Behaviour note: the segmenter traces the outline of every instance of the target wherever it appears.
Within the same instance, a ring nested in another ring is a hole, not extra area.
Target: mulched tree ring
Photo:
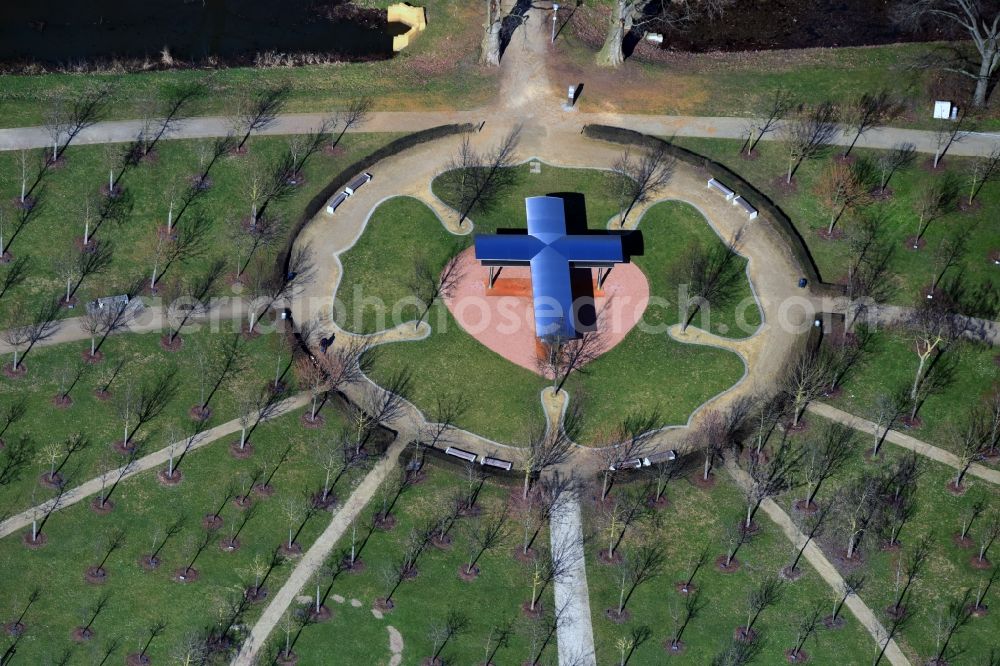
[[[196,582],[199,578],[200,575],[197,569],[193,568],[186,569],[180,568],[176,570],[172,579],[176,582],[186,584]]]
[[[352,565],[349,560],[349,557],[345,558],[342,562],[343,569],[351,574],[358,575],[362,573],[366,570],[366,564],[362,558],[356,556]]]
[[[325,424],[325,419],[320,413],[313,416],[308,412],[304,412],[300,417],[300,423],[305,427],[311,429],[317,429],[322,428]]]
[[[82,627],[77,627],[71,634],[73,642],[81,643],[90,641],[95,635],[94,629],[86,629]]]
[[[831,615],[825,617],[822,621],[824,627],[829,630],[838,630],[842,628],[846,625],[846,621],[842,615],[835,617]]]
[[[247,509],[251,504],[250,493],[245,494],[237,497],[233,499],[233,505],[237,508],[243,510]]]
[[[59,299],[59,303],[60,307],[67,309],[74,309],[78,302],[78,300],[74,295],[68,299],[64,297]]]
[[[675,583],[674,588],[677,593],[683,596],[687,596],[693,593],[698,589],[696,585],[692,583],[689,584],[684,581],[680,581]]]
[[[220,529],[224,524],[224,519],[218,515],[207,515],[203,517],[202,526],[205,530],[214,531]]]
[[[241,146],[236,146],[229,150],[228,154],[231,156],[244,156],[248,154],[249,150],[249,146],[245,144]]]
[[[331,144],[327,144],[323,147],[322,151],[325,156],[331,157],[335,157],[343,155],[346,151],[344,147],[337,145]]]
[[[275,491],[275,487],[271,484],[256,484],[253,488],[254,494],[262,498],[268,498],[274,495]]]
[[[57,395],[52,398],[52,403],[56,408],[61,409],[66,409],[72,406],[74,400],[68,395]]]
[[[537,601],[533,610],[531,607],[531,600],[521,603],[521,611],[524,616],[530,619],[537,620],[541,618],[543,614],[543,604]]]
[[[710,490],[715,487],[716,481],[714,473],[710,473],[706,480],[702,472],[699,472],[689,477],[689,481],[696,487],[705,490]]]
[[[280,652],[275,661],[280,666],[296,666],[299,660],[298,656],[293,652],[286,653]]]
[[[797,179],[793,177],[789,183],[787,176],[782,175],[772,181],[772,187],[780,193],[784,195],[792,195],[798,193],[798,184]]]
[[[159,557],[154,558],[149,554],[141,556],[138,560],[139,566],[145,571],[150,572],[155,570],[160,566],[161,562]]]
[[[62,475],[58,473],[44,472],[39,478],[39,483],[44,487],[52,489],[59,489],[64,482]]]
[[[102,388],[94,389],[93,394],[99,401],[105,402],[111,399],[112,393]]]
[[[884,608],[885,615],[891,619],[898,620],[906,614],[908,607],[905,605],[891,605]]]
[[[11,203],[14,208],[24,211],[29,211],[33,209],[37,203],[37,199],[34,197],[26,195],[23,199],[17,195],[11,199]]]
[[[523,547],[518,546],[512,552],[515,559],[523,564],[530,564],[534,562],[537,556],[536,552],[533,548],[529,548],[527,552],[524,551]]]
[[[992,568],[992,564],[990,560],[984,557],[980,559],[979,554],[970,557],[970,563],[973,568],[979,570],[988,570]]]
[[[738,626],[733,633],[733,639],[740,642],[749,643],[755,640],[758,634],[756,630],[743,626]]]
[[[100,191],[101,195],[107,198],[116,199],[120,197],[123,193],[123,188],[117,185],[111,186],[109,183],[101,184]]]
[[[407,581],[411,581],[416,579],[419,575],[419,569],[414,565],[409,565],[402,573],[403,580]]]
[[[110,500],[105,499],[102,504],[100,497],[95,497],[90,503],[91,510],[98,515],[107,515],[114,510],[115,504]]]
[[[865,560],[861,555],[859,550],[855,550],[854,554],[850,557],[847,556],[846,551],[842,549],[837,551],[834,555],[835,560],[843,569],[854,570],[863,564]]]
[[[658,499],[653,495],[648,496],[645,503],[646,507],[658,511],[666,508],[670,505],[670,501],[664,493]]]
[[[175,468],[172,474],[168,474],[167,470],[164,468],[157,473],[157,479],[162,485],[170,487],[178,485],[183,479],[183,474],[180,470]]]
[[[189,177],[189,181],[192,187],[197,190],[203,192],[211,189],[214,184],[212,178],[207,176],[203,178],[200,174]]]
[[[240,443],[237,439],[231,443],[229,447],[230,454],[236,459],[243,460],[250,458],[253,454],[254,450],[252,444],[247,440],[241,448]]]
[[[682,640],[673,641],[668,639],[662,645],[665,652],[669,655],[680,655],[684,653],[686,649],[686,646]]]
[[[804,499],[799,499],[794,502],[793,506],[795,511],[808,515],[814,514],[819,511],[819,506],[814,502],[810,501],[808,502]]]
[[[958,210],[964,213],[974,213],[978,211],[982,208],[982,202],[979,198],[975,199],[970,203],[968,199],[963,197],[957,204]]]
[[[631,612],[625,609],[619,612],[617,608],[606,608],[604,612],[605,618],[616,624],[622,624],[629,621],[631,617]]]
[[[241,546],[241,542],[237,539],[222,539],[219,543],[219,548],[222,552],[231,553],[235,552],[239,550]]]
[[[286,392],[288,388],[285,382],[280,381],[276,382],[270,380],[267,384],[266,389],[273,395],[280,395]]]
[[[421,666],[444,666],[444,662],[441,658],[437,657],[425,657],[421,662]]]
[[[4,251],[3,253],[0,253],[0,264],[7,264],[11,262],[14,258],[12,254],[8,251]]]
[[[124,440],[117,440],[111,445],[113,450],[117,453],[123,456],[129,456],[134,452],[135,448],[134,444],[131,443],[127,445],[125,444]]]
[[[989,262],[995,265],[1000,266],[1000,249],[996,249],[991,251],[988,258]]]
[[[58,170],[64,168],[67,163],[67,157],[64,155],[60,155],[54,159],[50,155],[45,158],[45,169],[50,170]],[[61,150],[65,149],[65,145]]]
[[[984,604],[977,605],[971,604],[966,607],[966,611],[974,618],[982,618],[988,616],[989,609],[988,605]]]
[[[934,157],[932,156],[926,159],[921,161],[919,165],[921,169],[930,173],[939,173],[944,169],[945,161],[944,157],[938,159],[937,165],[934,164]]]
[[[17,368],[13,368],[10,362],[3,365],[3,374],[10,379],[15,379],[23,377],[27,374],[27,366],[23,363],[19,363]]]
[[[759,534],[762,528],[756,521],[751,521],[749,526],[746,525],[745,520],[741,520],[737,526],[743,534],[749,537],[753,537]]]
[[[381,512],[377,512],[374,517],[374,524],[376,528],[385,531],[391,531],[396,527],[397,521],[395,515],[385,515]]]
[[[304,174],[300,172],[295,172],[287,177],[286,182],[289,186],[294,187],[298,187],[306,184],[307,180]]]
[[[448,534],[440,535],[442,534],[436,534],[431,537],[430,542],[432,546],[441,551],[448,551],[452,549],[453,543],[453,538]]]
[[[894,191],[890,186],[883,189],[876,186],[870,192],[870,194],[874,200],[883,202],[892,199],[894,195]]]
[[[302,547],[299,543],[293,542],[290,546],[285,540],[279,548],[282,555],[287,558],[296,558],[302,555]]]
[[[611,553],[608,549],[602,549],[598,551],[598,559],[602,564],[609,565],[616,565],[621,563],[623,558],[621,552],[617,550]]]
[[[458,569],[458,577],[465,582],[471,582],[477,579],[480,573],[480,568],[478,565],[469,570],[466,564],[461,564]]]
[[[311,503],[314,508],[320,510],[329,510],[336,506],[338,498],[333,492],[328,492],[325,498],[323,496],[322,491],[318,491],[311,496]]]
[[[952,536],[952,540],[955,545],[961,548],[966,549],[973,547],[975,544],[974,540],[967,535],[963,537],[961,534],[956,532]]]
[[[809,661],[809,657],[808,653],[801,649],[797,650],[789,649],[785,651],[786,662],[791,663],[805,663]]]
[[[789,566],[785,566],[780,570],[779,575],[782,579],[791,582],[798,580],[803,574],[802,569],[797,567],[793,569]]]
[[[43,533],[37,534],[36,538],[32,539],[30,528],[24,534],[22,538],[24,545],[33,550],[40,548],[47,543],[47,535]]]
[[[745,161],[756,161],[759,157],[759,152],[755,149],[749,151],[741,150],[740,155],[741,159]]]
[[[845,236],[845,232],[839,228],[835,228],[831,231],[826,228],[818,228],[816,231],[818,237],[824,240],[831,241],[837,241],[842,240]]]
[[[171,339],[170,334],[164,334],[160,340],[160,345],[163,350],[170,352],[177,352],[183,347],[183,340],[182,336],[178,334]]]
[[[924,248],[927,243],[926,239],[913,236],[909,236],[904,241],[904,247],[908,250],[915,252]]]
[[[200,423],[208,420],[212,414],[212,409],[209,407],[204,407],[201,405],[195,405],[188,410],[189,417],[193,420]]]
[[[240,329],[240,334],[244,340],[252,340],[256,339],[262,335],[260,327],[258,326],[258,322],[255,322],[253,330],[250,330],[250,322],[242,322]]]
[[[482,513],[482,507],[477,504],[470,507],[466,507],[464,506],[458,510],[458,517],[479,517]]]
[[[949,493],[954,496],[957,497],[963,496],[966,492],[968,487],[963,484],[956,486],[954,479],[946,483],[946,488]]]
[[[717,570],[723,573],[733,573],[739,570],[741,563],[737,558],[733,557],[730,561],[728,565],[726,564],[727,556],[725,555],[719,555],[715,561],[715,566]]]
[[[148,656],[137,653],[132,653],[127,656],[126,661],[126,666],[148,666],[152,663],[150,658]]]
[[[898,541],[884,541],[880,546],[880,551],[893,553],[898,552],[902,549],[902,544]]]
[[[99,351],[98,350],[95,354],[91,354],[89,349],[82,351],[81,356],[85,362],[92,365],[100,363],[103,360],[104,356],[103,352]]]
[[[94,254],[97,250],[99,246],[99,242],[92,237],[85,240],[82,236],[74,238],[74,245],[78,252],[82,254]]]
[[[391,600],[387,600],[383,598],[377,598],[373,605],[373,609],[383,614],[389,613],[393,610],[395,603]]]
[[[916,416],[911,418],[910,416],[906,416],[902,418],[901,417],[900,422],[903,427],[908,430],[920,429],[923,425],[922,417]]]
[[[94,585],[100,585],[106,582],[108,575],[106,570],[95,566],[89,566],[85,573],[85,581]]]
[[[333,615],[332,611],[325,605],[321,605],[317,611],[315,604],[310,604],[310,609],[308,612],[308,617],[311,622],[325,622],[330,620]]]
[[[267,599],[269,595],[269,591],[267,587],[248,586],[244,591],[244,596],[250,603],[258,603]]]
[[[4,629],[9,636],[15,637],[19,636],[24,633],[26,626],[23,622],[18,622],[14,621],[16,622],[11,622],[4,625]]]

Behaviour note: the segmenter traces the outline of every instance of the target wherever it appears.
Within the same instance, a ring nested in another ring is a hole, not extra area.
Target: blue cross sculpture
[[[476,235],[474,242],[476,259],[483,265],[491,268],[489,285],[491,289],[500,270],[493,272],[492,267],[515,266],[529,266],[530,270],[536,335],[541,340],[556,338],[569,339],[577,337],[576,312],[573,302],[571,271],[572,267],[610,269],[614,264],[625,262],[621,236],[613,235],[572,235],[567,233],[564,205],[562,198],[546,196],[525,198],[527,218],[527,234]],[[605,276],[599,275],[599,287]]]

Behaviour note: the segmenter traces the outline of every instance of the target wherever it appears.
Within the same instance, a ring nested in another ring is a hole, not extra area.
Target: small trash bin
[[[807,285],[807,279],[803,277],[799,279],[798,283],[798,287],[801,288],[805,288]]]

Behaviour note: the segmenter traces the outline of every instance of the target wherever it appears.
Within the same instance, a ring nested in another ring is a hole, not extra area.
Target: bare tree
[[[460,572],[466,576],[473,577],[477,576],[479,572],[478,562],[485,553],[496,549],[506,537],[509,531],[509,506],[505,503],[500,509],[484,519],[478,520],[470,530],[470,553],[469,560]]]
[[[534,433],[529,437],[526,449],[522,495],[522,499],[527,499],[533,483],[548,469],[561,464],[567,460],[573,447],[572,440],[564,427],[550,430],[545,429]]]
[[[23,363],[28,354],[38,343],[49,339],[58,331],[60,324],[58,317],[60,306],[58,297],[40,299],[33,310],[27,312],[17,307],[12,318],[15,321],[25,318],[29,319],[28,323],[15,326],[4,331],[2,335],[5,342],[13,348],[13,360],[10,368],[13,373],[23,372]],[[23,344],[27,346],[18,359],[18,350]]]
[[[23,435],[7,441],[4,446],[0,448],[0,487],[8,485],[18,480],[22,472],[31,462],[34,452],[34,446],[32,440],[28,437]]]
[[[630,33],[643,31],[643,26],[655,21],[662,25],[678,29],[682,28],[700,16],[715,18],[721,16],[726,8],[733,4],[730,0],[614,0],[603,46],[597,56],[598,64],[616,67],[624,63],[625,58],[624,41]]]
[[[74,634],[79,636],[84,640],[90,640],[96,633],[93,628],[94,623],[107,607],[111,600],[111,592],[105,592],[90,606],[86,610],[84,618],[86,623],[74,630]]]
[[[141,561],[144,567],[151,569],[158,567],[160,563],[159,555],[162,551],[166,544],[183,531],[185,520],[184,516],[179,516],[171,523],[166,527],[156,532],[153,539],[151,550],[148,554],[143,556]]]
[[[754,627],[760,616],[765,610],[778,602],[783,594],[783,584],[781,580],[772,576],[767,576],[761,580],[759,584],[748,592],[746,613],[747,623],[736,630],[737,635],[744,640],[752,638],[756,632]]]
[[[262,131],[274,123],[278,115],[284,107],[292,89],[286,84],[262,88],[248,93],[240,101],[238,110],[233,120],[234,129],[243,134],[234,149],[242,152],[252,133]]]
[[[647,411],[637,410],[627,413],[615,428],[603,438],[602,446],[598,451],[598,456],[601,462],[602,469],[600,473],[602,477],[601,500],[605,500],[613,485],[618,472],[631,463],[644,457],[648,452],[652,437],[664,424],[657,408]]]
[[[9,261],[0,281],[0,298],[3,298],[10,290],[15,288],[22,284],[27,279],[31,265],[31,259],[27,256],[20,256]],[[0,257],[4,256],[2,247],[0,247]],[[2,238],[0,238],[0,246],[2,246]],[[0,265],[5,263],[0,259]]]
[[[852,573],[844,576],[837,594],[833,597],[834,604],[832,614],[824,618],[824,624],[830,628],[838,628],[844,624],[845,620],[841,617],[841,613],[846,601],[850,596],[859,594],[863,589],[866,582],[866,578],[863,574],[857,573]]]
[[[677,284],[682,295],[681,307],[682,311],[681,331],[685,331],[699,312],[704,312],[703,317],[708,316],[712,306],[723,307],[731,300],[745,280],[737,252],[742,234],[738,232],[727,244],[722,244],[714,241],[707,245],[696,242],[691,244],[673,270],[673,282]]]
[[[433,652],[427,663],[436,665],[446,663],[439,657],[452,639],[466,631],[470,624],[467,615],[455,609],[451,609],[442,623],[434,623],[429,632],[429,637],[433,646]]]
[[[848,157],[859,139],[871,129],[894,119],[901,110],[901,106],[888,91],[882,90],[876,93],[864,93],[851,102],[845,115],[845,120],[848,127],[853,133],[853,138],[843,154],[844,159]]]
[[[972,62],[956,56],[955,62],[945,62],[944,67],[947,71],[956,72],[973,79],[976,83],[972,104],[977,107],[985,107],[991,87],[992,78],[1000,62],[1000,15],[994,6],[981,0],[901,0],[894,10],[894,19],[906,27],[917,29],[926,23],[950,26],[960,33],[964,33],[973,44],[979,57],[978,68]]]
[[[613,186],[618,199],[619,219],[619,227],[623,229],[630,214],[637,206],[644,205],[652,199],[655,194],[669,183],[676,166],[676,158],[668,153],[666,143],[659,143],[656,148],[644,152],[636,158],[627,147],[611,167]]]
[[[789,150],[789,162],[786,181],[791,184],[795,173],[804,161],[814,159],[822,154],[832,142],[838,131],[836,107],[830,102],[823,102],[810,109],[804,111],[785,125],[785,133],[784,140]]]
[[[816,510],[815,499],[823,483],[843,470],[851,456],[856,441],[853,429],[848,426],[831,422],[821,432],[818,439],[809,445],[809,450],[804,457],[804,479],[808,488],[808,492],[804,500],[800,500],[802,509],[807,512]]]
[[[28,407],[27,397],[23,395],[19,397],[10,397],[4,400],[0,409],[0,451],[5,447],[5,441],[3,438],[11,426],[17,423],[26,415]]]
[[[783,393],[788,397],[792,411],[792,427],[797,427],[806,407],[810,402],[819,397],[827,390],[830,384],[830,370],[821,355],[808,351],[803,351],[787,370],[781,385]]]
[[[826,233],[827,238],[832,238],[835,226],[845,213],[865,207],[871,200],[870,186],[861,170],[862,161],[852,164],[834,163],[825,170],[817,187],[820,200],[830,213]]]
[[[665,561],[665,555],[661,546],[644,546],[625,555],[619,568],[619,597],[617,607],[608,610],[608,615],[618,619],[626,619],[626,606],[637,588],[662,574]]]
[[[81,324],[86,332],[91,335],[91,347],[88,356],[88,361],[95,362],[101,359],[100,350],[104,343],[111,334],[127,329],[142,310],[140,301],[135,301],[144,286],[144,280],[136,280],[129,284],[122,293],[127,298],[110,302],[105,302],[102,306],[87,310]]]
[[[869,208],[862,214],[848,232],[848,243],[850,254],[848,269],[846,295],[849,300],[845,314],[845,333],[853,332],[856,324],[873,304],[888,302],[895,295],[896,286],[892,269],[897,244],[888,234],[888,215],[884,206],[876,209]]]
[[[539,372],[551,380],[552,391],[559,393],[572,373],[579,371],[585,365],[595,359],[602,353],[604,337],[602,333],[603,327],[600,323],[602,313],[598,313],[598,323],[594,328],[580,332],[574,337],[565,334],[565,328],[561,323],[556,325],[561,331],[545,336],[541,341],[544,352],[536,357],[536,362]]]
[[[224,269],[224,260],[218,259],[209,264],[205,272],[183,282],[179,287],[179,297],[171,300],[170,308],[176,322],[171,331],[163,337],[165,347],[172,348],[179,342],[181,331],[195,313],[205,314],[210,306],[208,302],[218,283]]]
[[[745,530],[753,531],[753,519],[763,502],[794,487],[795,481],[802,458],[802,451],[790,443],[786,437],[767,459],[758,456],[749,458],[748,474],[750,482],[745,491],[747,502],[745,517],[743,524]]]
[[[92,579],[101,580],[105,580],[107,576],[107,571],[105,567],[109,558],[117,551],[124,547],[127,533],[125,529],[119,528],[106,535],[101,546],[101,553],[99,563],[88,568],[87,573]]]
[[[909,401],[906,390],[901,387],[887,392],[880,392],[876,395],[871,408],[871,414],[874,425],[874,443],[870,453],[872,459],[877,459],[879,455],[887,434],[907,411]]]
[[[848,563],[858,560],[857,551],[865,539],[879,523],[882,507],[881,502],[882,482],[876,475],[866,472],[850,482],[844,490],[838,494],[834,500],[840,531],[843,535],[845,543],[843,554]]]
[[[961,426],[952,426],[948,437],[955,448],[958,460],[958,468],[955,476],[948,487],[955,492],[961,492],[964,488],[963,482],[968,471],[972,464],[981,459],[988,448],[988,432],[982,411],[975,406],[970,412]]]
[[[805,614],[800,617],[796,630],[796,636],[795,643],[789,652],[789,661],[806,661],[808,657],[803,649],[806,642],[818,629],[822,612],[820,605],[814,605]]]
[[[822,507],[818,507],[815,513],[807,514],[804,520],[804,538],[799,546],[794,549],[794,554],[790,563],[780,571],[780,575],[787,580],[796,580],[802,573],[798,567],[805,550],[809,544],[822,535],[827,525],[827,520],[831,514],[832,503],[826,503]]]
[[[49,165],[61,158],[65,150],[80,133],[100,120],[112,95],[113,90],[111,86],[102,84],[85,88],[70,95],[58,95],[45,114],[44,126],[53,142],[53,151]]]
[[[967,167],[967,176],[969,180],[969,195],[966,201],[966,206],[971,207],[985,184],[996,180],[1000,173],[1000,145],[993,148],[989,155],[980,156],[972,160]]]
[[[484,65],[499,66],[502,48],[502,42],[501,38],[504,16],[501,10],[499,0],[485,0],[487,16],[486,17],[485,30],[481,46],[480,60]]]
[[[751,121],[747,138],[741,150],[741,154],[751,155],[759,142],[767,135],[776,131],[790,110],[796,105],[791,92],[786,89],[778,88],[773,94],[767,115],[758,121]]]
[[[473,209],[487,210],[496,204],[499,195],[508,189],[514,175],[512,169],[521,131],[520,126],[516,126],[491,149],[482,154],[472,148],[468,135],[463,137],[458,153],[451,159],[447,171],[441,177],[443,186],[448,193],[449,198],[455,201],[459,210],[458,224],[460,228]]]
[[[905,614],[906,610],[904,604],[912,585],[925,569],[930,552],[930,539],[925,537],[922,541],[918,542],[901,565],[903,575],[901,581],[897,578],[897,589],[894,602],[888,611],[892,616],[897,617]]]
[[[994,511],[988,524],[980,537],[978,553],[974,558],[974,563],[980,568],[985,568],[989,567],[990,563],[987,556],[991,547],[1000,536],[1000,512]]]
[[[915,145],[911,143],[897,143],[890,150],[880,152],[876,159],[876,163],[879,174],[879,184],[876,192],[884,197],[888,192],[888,186],[892,178],[898,171],[908,168],[913,162],[915,158]]]
[[[415,297],[422,303],[418,318],[414,323],[415,331],[427,316],[432,306],[440,299],[448,299],[453,293],[463,276],[463,270],[458,255],[454,254],[451,258],[446,261],[444,266],[439,272],[428,260],[425,256],[418,256],[414,262],[414,271],[410,283],[410,288]]]
[[[963,140],[970,129],[971,122],[964,108],[956,121],[945,119],[936,121],[936,128],[934,133],[935,145],[935,151],[932,163],[933,169],[938,169],[945,156],[953,145]]]
[[[919,249],[921,240],[930,225],[952,211],[957,198],[957,182],[951,177],[936,179],[921,189],[913,205],[914,212],[916,216],[916,233],[911,239],[911,249]]]

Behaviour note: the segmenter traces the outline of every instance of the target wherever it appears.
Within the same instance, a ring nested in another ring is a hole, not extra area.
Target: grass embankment
[[[268,86],[287,84],[291,89],[285,112],[326,112],[347,107],[352,100],[364,94],[373,98],[375,110],[418,110],[470,108],[487,103],[494,90],[495,72],[478,64],[478,46],[480,38],[481,7],[458,0],[428,0],[421,5],[426,8],[427,27],[406,50],[389,60],[364,63],[342,63],[293,67],[150,71],[137,73],[75,74],[47,74],[35,76],[0,76],[0,127],[41,125],[47,109],[60,94],[71,93],[96,84],[113,86],[106,112],[107,119],[141,118],[143,105],[170,90],[197,81],[205,83],[208,92],[192,108],[193,115],[224,115],[234,113],[239,95]],[[392,3],[381,0],[376,4],[381,7]]]
[[[645,255],[632,258],[651,282],[651,293],[666,303],[646,311],[646,326],[636,326],[622,343],[570,379],[565,388],[577,399],[587,399],[584,441],[592,441],[600,429],[610,427],[628,409],[659,407],[666,423],[684,423],[692,410],[706,399],[731,386],[744,372],[739,358],[722,350],[684,345],[666,336],[666,327],[678,321],[676,289],[671,280],[671,262],[677,261],[690,242],[720,243],[703,218],[687,205],[669,201],[650,210],[639,225],[644,237]],[[444,306],[436,304],[428,315],[435,332],[425,340],[380,348],[376,377],[385,376],[407,365],[418,379],[413,399],[420,408],[430,408],[435,396],[452,390],[468,397],[471,405],[459,425],[476,433],[507,443],[523,441],[531,427],[539,425],[538,392],[545,383],[541,378],[490,353],[457,326]],[[374,308],[363,309],[359,318],[360,297],[379,298],[391,308],[412,293],[408,288],[415,256],[420,253],[437,266],[471,242],[471,236],[450,236],[430,210],[416,202],[402,199],[385,203],[373,214],[370,225],[354,247],[343,255],[344,275],[338,293],[348,329],[368,333],[382,327]],[[606,175],[600,171],[542,168],[542,174],[529,174],[527,166],[518,167],[512,185],[493,207],[472,211],[475,233],[490,233],[499,228],[525,228],[523,197],[558,192],[581,192],[585,194],[586,215],[591,227],[602,226],[616,214],[615,202],[606,195]],[[761,317],[755,304],[741,310],[735,305],[752,297],[746,282],[728,302],[713,308],[709,327],[714,332],[737,331],[739,318],[746,317],[748,333],[755,329]],[[404,321],[416,311],[415,305],[404,305],[386,321],[389,326]],[[448,195],[437,182],[435,192],[448,202]],[[684,377],[673,386],[664,383],[666,377]]]

